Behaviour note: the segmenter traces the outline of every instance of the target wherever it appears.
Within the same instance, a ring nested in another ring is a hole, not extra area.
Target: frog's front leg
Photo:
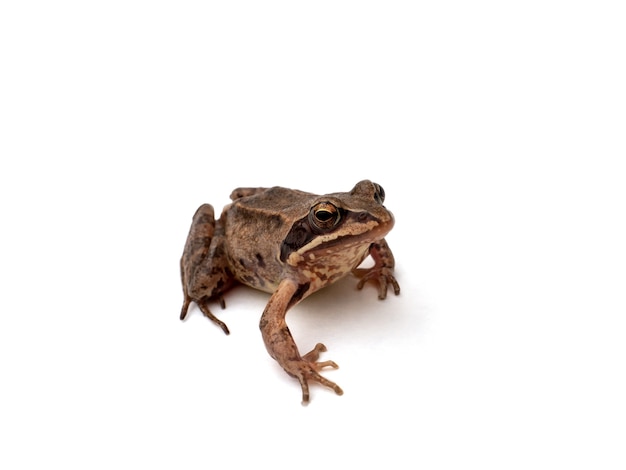
[[[326,350],[325,346],[319,342],[311,352],[301,356],[286,323],[285,318],[287,311],[301,299],[308,289],[308,284],[301,285],[291,280],[284,280],[279,285],[267,304],[260,321],[260,327],[265,344],[270,356],[276,360],[289,375],[298,379],[302,389],[302,404],[306,405],[309,401],[309,381],[317,382],[334,390],[338,395],[342,395],[343,391],[339,386],[320,375],[318,371],[325,367],[337,368],[338,367],[333,361],[317,362],[319,353]]]
[[[208,307],[209,301],[218,300],[224,309],[224,303],[220,295],[234,284],[234,278],[230,272],[224,251],[224,235],[221,220],[215,221],[213,207],[208,204],[201,205],[194,215],[180,264],[181,270],[181,278],[184,294],[184,300],[179,319],[184,320],[191,302],[195,302],[205,316],[222,328],[225,333],[229,334],[228,326],[211,313]]]
[[[400,287],[393,274],[395,263],[393,255],[386,241],[383,239],[378,242],[374,243],[370,246],[369,253],[376,264],[371,268],[365,269],[362,268],[353,270],[353,274],[360,278],[357,288],[360,289],[370,280],[378,283],[379,299],[386,299],[387,291],[389,284],[393,289],[396,296],[400,293]]]

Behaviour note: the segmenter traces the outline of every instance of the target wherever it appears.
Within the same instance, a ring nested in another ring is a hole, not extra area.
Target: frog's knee
[[[202,204],[196,211],[193,217],[193,221],[196,223],[200,222],[201,223],[205,223],[214,221],[214,208],[209,204]]]

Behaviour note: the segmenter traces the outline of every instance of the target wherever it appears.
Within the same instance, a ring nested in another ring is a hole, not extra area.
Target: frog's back
[[[230,197],[238,207],[246,207],[258,209],[277,210],[285,210],[303,203],[310,200],[316,196],[307,192],[280,187],[273,187],[269,188],[238,188],[232,191]]]
[[[235,277],[245,284],[262,290],[273,291],[284,274],[282,263],[278,263],[281,247],[295,220],[306,217],[309,210],[308,201],[315,196],[299,191],[276,187],[274,188],[240,188],[233,191],[234,200],[225,211],[225,229],[226,251]]]

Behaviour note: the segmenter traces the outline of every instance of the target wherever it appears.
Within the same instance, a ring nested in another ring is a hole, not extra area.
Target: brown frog
[[[222,294],[238,282],[272,294],[260,320],[260,327],[267,350],[288,374],[298,379],[302,389],[302,404],[309,402],[308,381],[317,382],[332,389],[340,396],[343,392],[340,387],[319,374],[319,370],[325,367],[338,368],[333,361],[318,362],[319,354],[327,349],[320,343],[307,354],[301,356],[285,321],[286,312],[304,298],[350,273],[359,277],[359,290],[368,280],[378,284],[378,298],[385,299],[389,285],[397,296],[401,290],[393,274],[394,258],[384,238],[394,225],[393,215],[383,206],[384,190],[377,184],[366,180],[358,183],[350,192],[329,194],[321,196],[285,188],[241,188],[234,190],[230,196],[233,202],[224,208],[220,218],[216,222],[212,205],[204,204],[195,213],[181,260],[181,271],[184,299],[180,319],[184,319],[193,300],[204,314],[229,334],[227,326],[212,314],[207,305],[212,301],[218,301],[224,309]],[[376,263],[367,269],[356,269],[369,254]]]

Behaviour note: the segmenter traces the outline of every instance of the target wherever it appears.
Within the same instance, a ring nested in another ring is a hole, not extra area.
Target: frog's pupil
[[[319,210],[316,214],[317,218],[321,221],[325,222],[330,220],[332,217],[332,216],[331,212],[324,210]]]

